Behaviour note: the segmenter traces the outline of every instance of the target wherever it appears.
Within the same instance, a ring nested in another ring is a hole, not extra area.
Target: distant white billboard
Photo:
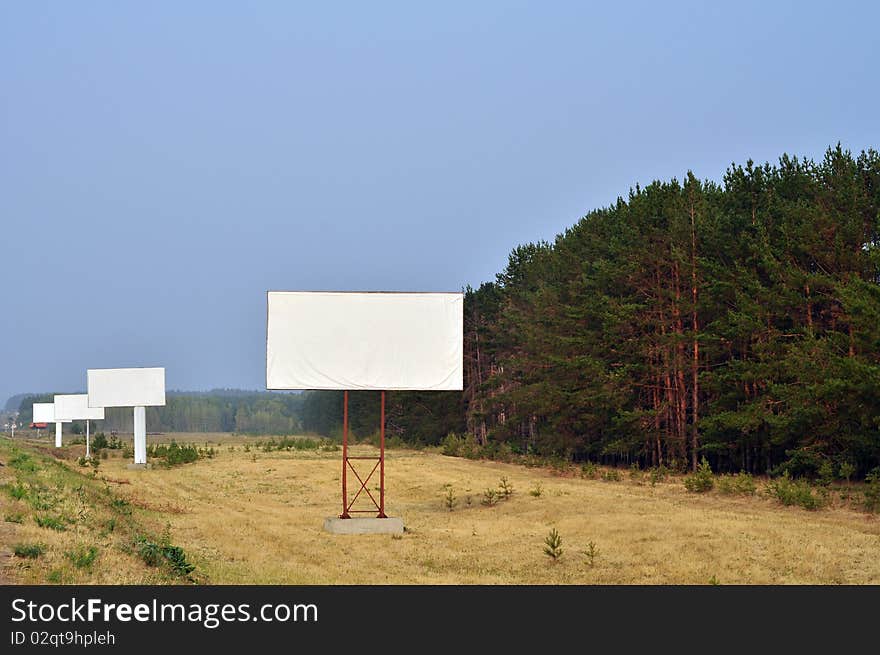
[[[53,423],[56,421],[55,416],[55,410],[54,403],[33,403],[33,423]]]
[[[119,369],[91,369],[87,370],[88,405],[92,408],[165,406],[165,368],[121,368]]]
[[[269,292],[267,304],[267,389],[354,390],[461,390],[463,386],[463,293],[327,292]]]
[[[88,407],[88,394],[67,394],[54,396],[54,401],[55,415],[56,419],[69,420],[103,420],[105,417],[103,407],[95,408]]]

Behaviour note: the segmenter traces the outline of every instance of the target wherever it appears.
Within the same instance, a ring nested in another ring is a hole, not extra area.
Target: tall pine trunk
[[[695,224],[696,214],[693,202],[691,202],[690,212],[691,224],[691,270],[692,292],[692,320],[693,342],[692,377],[692,412],[691,439],[692,469],[696,471],[698,463],[699,435],[698,431],[699,409],[699,387],[698,383],[699,363],[699,346],[698,337],[699,329],[697,305],[698,297],[697,269],[696,258],[696,229]]]

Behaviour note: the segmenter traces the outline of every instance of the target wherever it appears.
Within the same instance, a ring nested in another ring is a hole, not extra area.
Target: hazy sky
[[[865,2],[624,2],[246,3],[236,2],[19,2],[0,3],[0,225],[3,316],[0,343],[0,401],[17,392],[84,390],[86,367],[165,365],[171,389],[265,388],[265,291],[269,289],[338,290],[456,290],[494,278],[516,244],[553,237],[591,209],[611,203],[635,184],[686,173],[718,180],[730,162],[775,160],[783,151],[817,158],[836,141],[854,150],[880,146],[880,4]]]

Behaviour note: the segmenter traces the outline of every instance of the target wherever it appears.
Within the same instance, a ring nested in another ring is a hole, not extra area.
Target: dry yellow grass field
[[[128,470],[119,456],[103,461],[96,478],[134,506],[138,521],[158,534],[168,525],[173,542],[183,548],[197,569],[196,580],[207,583],[264,584],[709,584],[880,584],[880,521],[877,516],[836,506],[812,512],[782,505],[765,496],[741,497],[687,493],[678,477],[655,485],[634,481],[625,473],[619,482],[558,476],[549,471],[508,464],[452,458],[433,452],[397,450],[387,453],[387,514],[405,520],[405,535],[344,536],[327,534],[322,528],[324,518],[340,512],[340,452],[243,450],[244,439],[225,439],[221,447],[213,434],[217,457],[169,469]],[[71,582],[127,583],[165,581],[132,556],[114,547],[111,534],[102,550],[100,566],[87,575],[68,571]],[[32,524],[14,525],[15,539],[70,539],[70,533],[54,533]],[[492,507],[481,504],[484,490],[497,487],[503,476],[514,486],[512,496]],[[543,552],[543,541],[552,527],[562,536],[563,556],[553,563]],[[450,486],[457,500],[450,512],[444,500]],[[20,581],[39,581],[25,571],[14,573]],[[591,541],[598,553],[591,563],[585,553]],[[204,443],[205,436],[179,435],[179,439]],[[529,493],[540,484],[540,496]]]

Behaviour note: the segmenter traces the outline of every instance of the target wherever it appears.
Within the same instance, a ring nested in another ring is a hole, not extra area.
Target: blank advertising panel
[[[56,421],[54,403],[33,403],[33,423],[53,423]]]
[[[104,420],[104,407],[92,408],[88,406],[88,394],[66,394],[54,396],[54,403],[56,419],[67,420]]]
[[[325,292],[269,292],[267,311],[267,389],[357,390],[463,390],[463,293]]]
[[[153,406],[165,406],[165,368],[120,368],[118,369],[91,369],[87,370],[88,404],[90,408]]]

